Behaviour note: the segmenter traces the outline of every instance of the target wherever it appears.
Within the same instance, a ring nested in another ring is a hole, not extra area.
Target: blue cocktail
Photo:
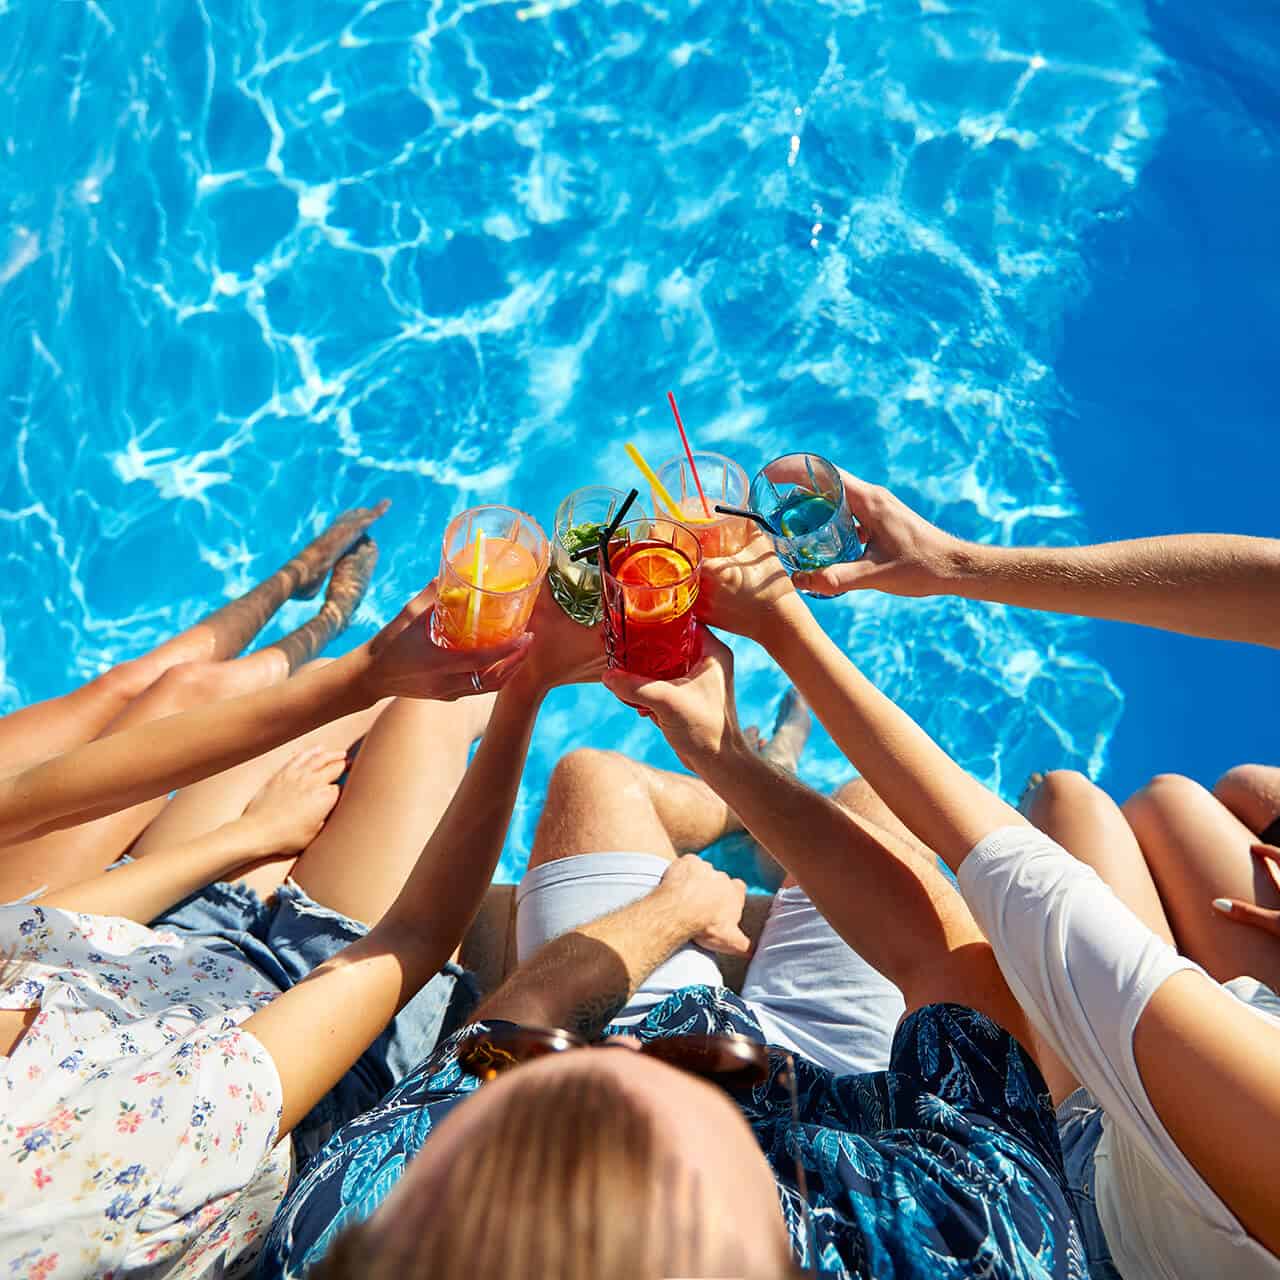
[[[787,454],[769,463],[755,476],[750,493],[751,508],[765,517],[776,532],[771,535],[777,554],[789,572],[824,568],[838,562],[858,559],[863,549],[838,468],[818,454]]]

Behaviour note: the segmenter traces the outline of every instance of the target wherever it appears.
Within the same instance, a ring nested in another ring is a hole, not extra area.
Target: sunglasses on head
[[[769,1080],[775,1053],[785,1065],[775,1079],[788,1087],[793,1124],[801,1124],[794,1059],[789,1051],[776,1050],[741,1035],[685,1035],[661,1037],[641,1042],[634,1051],[715,1084],[732,1094],[745,1093]],[[489,1029],[476,1028],[459,1043],[458,1065],[467,1074],[485,1084],[510,1069],[546,1056],[578,1049],[608,1047],[611,1040],[591,1041],[573,1032],[560,1029],[508,1025]],[[808,1201],[806,1173],[796,1150],[795,1173],[812,1274],[817,1274],[817,1246]]]

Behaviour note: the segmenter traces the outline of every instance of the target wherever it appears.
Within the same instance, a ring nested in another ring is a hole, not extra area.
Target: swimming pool
[[[347,643],[363,638],[433,572],[446,517],[473,501],[510,500],[548,523],[563,491],[625,472],[624,439],[661,458],[675,449],[663,393],[673,387],[696,443],[755,465],[801,443],[891,486],[955,532],[1005,541],[1063,541],[1197,526],[1276,532],[1266,475],[1276,467],[1275,272],[1276,35],[1242,4],[1221,4],[1210,34],[1184,5],[1115,0],[872,3],[868,0],[347,2],[1,0],[0,295],[7,339],[0,351],[0,709],[52,694],[159,639],[248,584],[339,508],[391,496],[378,577]],[[1207,773],[1275,746],[1248,706],[1280,687],[1260,656],[950,601],[907,602],[862,595],[820,606],[825,625],[973,771],[1013,796],[1031,768],[1078,767],[1125,790],[1159,768]],[[596,689],[560,692],[541,721],[503,872],[522,864],[545,779],[559,752],[592,743],[669,761],[653,730]],[[769,721],[781,682],[756,653],[740,651],[743,718]],[[826,786],[848,773],[829,740],[816,736],[803,775]],[[309,612],[289,605],[272,635]]]

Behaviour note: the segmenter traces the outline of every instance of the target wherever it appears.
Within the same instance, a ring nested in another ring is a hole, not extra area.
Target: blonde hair
[[[730,1218],[731,1187],[714,1196],[672,1156],[655,1131],[653,1118],[609,1072],[583,1072],[534,1082],[513,1092],[438,1181],[414,1231],[383,1232],[375,1219],[344,1231],[324,1261],[309,1273],[312,1280],[454,1280],[490,1277],[514,1280],[648,1280],[674,1276],[734,1276],[776,1280],[797,1275],[779,1220],[773,1258],[751,1260],[746,1240],[760,1240],[760,1231]]]

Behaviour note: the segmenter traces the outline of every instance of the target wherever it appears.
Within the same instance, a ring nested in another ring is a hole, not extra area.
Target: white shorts
[[[811,1061],[842,1074],[881,1070],[887,1067],[894,1032],[905,1008],[900,991],[837,936],[801,888],[791,886],[776,893],[743,985],[742,997],[770,1043],[793,1050]],[[670,863],[657,855],[611,852],[580,855],[549,862],[528,871],[517,889],[517,959],[521,963],[549,940],[644,897],[656,887]],[[692,985],[724,986],[719,967],[711,954],[690,943],[655,970],[613,1022],[632,1025],[673,992]]]

